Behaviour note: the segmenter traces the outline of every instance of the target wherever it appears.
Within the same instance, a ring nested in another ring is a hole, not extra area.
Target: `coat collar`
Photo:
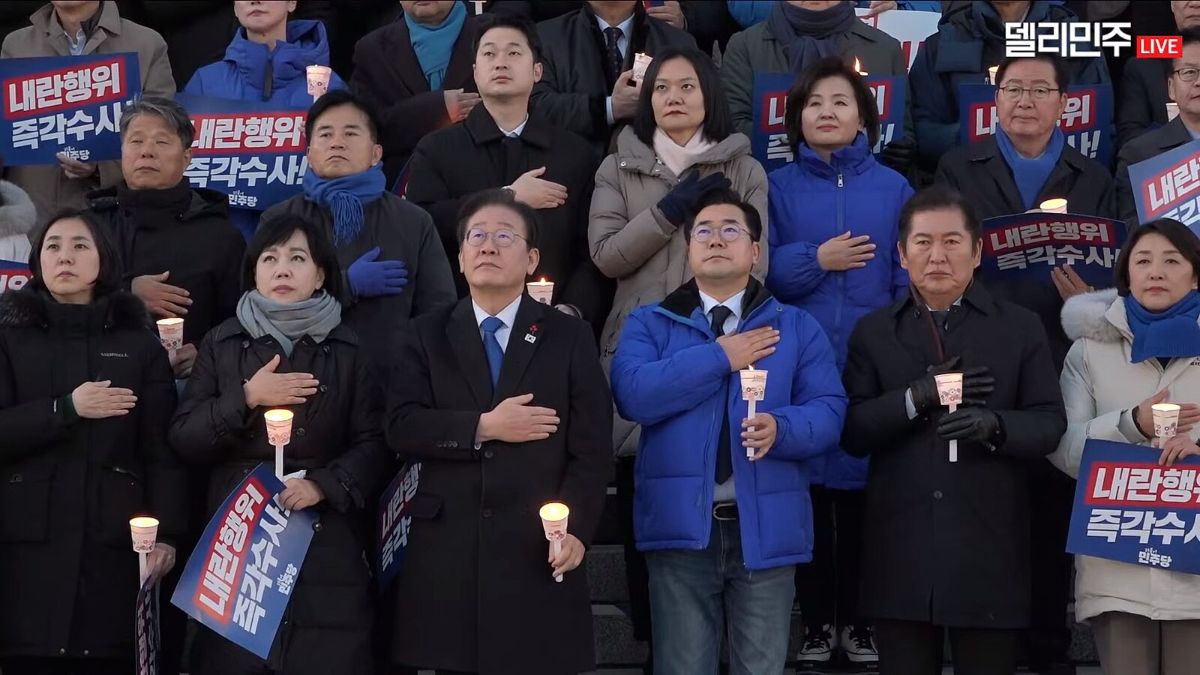
[[[412,46],[411,35],[406,22],[402,19],[398,19],[386,27],[384,55],[391,57],[400,78],[411,91],[417,93],[430,92],[430,88]],[[474,60],[473,48],[478,25],[476,17],[468,15],[459,34],[454,43],[451,55],[443,81],[446,87],[459,82],[471,83],[468,88],[474,90],[471,74]]]
[[[505,351],[497,385],[493,390],[479,326],[476,322],[471,296],[465,297],[452,310],[446,326],[446,335],[477,405],[482,409],[489,410],[505,398],[513,396],[539,345],[545,337],[545,312],[554,310],[523,293]]]
[[[26,287],[21,290],[8,292],[0,295],[0,327],[22,328],[27,327],[49,327],[48,303],[53,302],[45,291],[39,288]],[[123,291],[117,291],[106,296],[107,304],[103,326],[107,329],[150,329],[152,324],[148,313],[142,301],[130,293]]]
[[[501,131],[491,115],[484,105],[480,104],[473,109],[463,124],[477,146],[483,145],[503,140],[506,136]],[[519,137],[520,141],[548,151],[552,143],[550,127],[535,110],[530,110],[528,120],[525,127]]]
[[[1024,212],[1023,201],[1013,178],[1011,170],[1001,153],[995,136],[991,136],[969,146],[968,165],[975,165],[983,168],[990,177],[1010,208],[1015,212]],[[1072,174],[1083,174],[1087,169],[1089,160],[1069,144],[1064,144],[1061,155],[1050,173],[1042,190],[1059,183]]]
[[[667,296],[659,305],[660,309],[681,319],[690,322],[694,313],[698,310],[704,311],[697,284],[694,278],[688,281]],[[750,276],[742,300],[741,318],[744,323],[753,312],[773,298],[770,292],[754,277]]]
[[[105,0],[101,3],[100,16],[96,31],[90,36],[84,49],[85,54],[93,53],[97,45],[104,40],[107,33],[116,36],[121,35],[122,22],[116,2]],[[50,44],[63,55],[69,55],[69,51],[65,40],[53,39],[61,36],[63,30],[54,13],[54,6],[47,2],[43,7],[30,15],[29,19],[32,25],[45,36],[50,38]]]
[[[976,310],[985,315],[995,314],[997,307],[996,302],[984,285],[976,279],[972,281],[964,293],[962,299],[963,306]],[[918,302],[915,288],[910,285],[910,292],[904,297],[894,302],[890,309],[893,316],[898,315],[907,308],[915,308],[918,312],[925,307],[924,302]]]
[[[1178,116],[1172,120],[1158,130],[1156,136],[1158,143],[1158,150],[1165,151],[1173,149],[1181,145],[1191,142],[1193,139],[1191,134],[1184,124],[1182,118]]]

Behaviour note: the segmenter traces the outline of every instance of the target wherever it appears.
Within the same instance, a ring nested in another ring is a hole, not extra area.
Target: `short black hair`
[[[464,201],[458,213],[457,224],[457,236],[460,247],[466,236],[468,223],[471,218],[482,209],[492,206],[503,206],[517,213],[525,225],[525,239],[529,249],[538,248],[540,239],[540,227],[537,214],[534,209],[522,202],[517,201],[509,190],[499,189],[489,189],[481,191],[470,196]]]
[[[348,89],[337,89],[329,91],[312,104],[308,111],[305,130],[307,142],[311,143],[315,126],[320,116],[332,108],[344,105],[350,105],[361,111],[367,119],[369,133],[373,142],[379,143],[381,125],[377,113],[371,104]]]
[[[1115,266],[1115,285],[1121,297],[1130,295],[1130,279],[1129,266],[1133,250],[1140,239],[1149,234],[1158,234],[1166,238],[1192,266],[1194,274],[1200,275],[1200,238],[1187,226],[1176,220],[1168,218],[1162,218],[1142,225],[1130,233],[1123,244]]]
[[[982,236],[982,224],[974,207],[960,192],[942,184],[935,184],[916,193],[903,207],[900,214],[899,233],[899,240],[902,246],[906,246],[912,227],[913,218],[919,213],[947,209],[958,209],[963,215],[964,225],[973,243],[980,241]]]
[[[98,275],[93,287],[93,297],[107,295],[122,288],[122,275],[121,262],[117,248],[107,230],[90,211],[72,208],[58,211],[42,224],[33,239],[28,263],[31,273],[31,280],[28,285],[35,289],[46,289],[42,274],[40,257],[49,229],[58,222],[69,219],[79,219],[86,225],[94,242],[99,259]]]
[[[343,291],[341,269],[336,250],[325,227],[309,219],[294,214],[282,214],[276,217],[261,221],[246,249],[243,261],[242,285],[244,293],[256,289],[256,267],[259,258],[266,249],[283,244],[297,231],[303,233],[307,239],[312,260],[325,274],[323,289],[335,298],[341,299]]]
[[[717,205],[730,205],[738,207],[743,213],[752,241],[760,242],[762,234],[762,222],[761,217],[756,208],[747,202],[734,190],[725,188],[707,191],[697,203],[692,217],[686,222],[684,230],[685,241],[691,243],[691,233],[700,212],[707,207]]]
[[[1180,31],[1181,41],[1181,48],[1191,44],[1200,44],[1200,27],[1193,26]],[[1164,68],[1166,77],[1169,78],[1174,74],[1174,70],[1178,67],[1177,64],[1180,59],[1165,59],[1162,61]]]
[[[1055,86],[1061,94],[1066,94],[1070,82],[1066,62],[1055,54],[1045,53],[1036,53],[1032,56],[1014,57],[1006,57],[998,67],[996,78],[996,86],[999,87],[1003,82],[1009,67],[1015,63],[1023,61],[1040,61],[1050,64],[1053,69],[1055,80]]]
[[[535,24],[525,17],[504,12],[484,14],[479,20],[477,32],[473,42],[472,63],[475,59],[485,34],[489,31],[498,28],[509,28],[522,33],[525,37],[533,55],[534,63],[542,63],[542,46]]]
[[[632,124],[636,136],[648,146],[652,146],[655,132],[657,128],[652,101],[654,84],[664,63],[677,58],[685,59],[693,66],[704,101],[705,115],[701,128],[703,136],[709,141],[722,142],[735,130],[725,91],[718,72],[709,56],[694,48],[671,47],[661,50],[655,55],[645,75],[641,92]]]
[[[840,77],[848,82],[851,86],[870,147],[874,147],[880,136],[880,118],[876,99],[867,85],[864,77],[856,72],[839,57],[834,56],[821,59],[800,73],[789,90],[786,101],[785,126],[788,136],[789,144],[793,147],[804,140],[802,117],[804,107],[819,82],[832,77]]]

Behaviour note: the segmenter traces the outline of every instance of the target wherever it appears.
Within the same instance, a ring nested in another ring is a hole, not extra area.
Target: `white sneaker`
[[[848,660],[853,663],[877,663],[879,659],[878,653],[873,638],[873,630],[868,626],[845,627],[841,632],[841,646]]]
[[[837,635],[832,625],[826,624],[819,629],[806,628],[803,644],[797,658],[799,662],[814,663],[826,663],[830,661],[834,651],[837,647]]]

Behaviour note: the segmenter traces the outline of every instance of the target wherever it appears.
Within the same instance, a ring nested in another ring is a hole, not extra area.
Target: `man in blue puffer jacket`
[[[829,342],[819,324],[807,313],[779,302],[749,274],[759,256],[762,225],[756,210],[726,189],[707,194],[685,232],[693,278],[660,303],[639,308],[628,319],[613,360],[611,379],[619,413],[643,426],[636,463],[635,532],[638,549],[647,552],[653,625],[654,672],[659,675],[716,673],[722,634],[728,629],[732,672],[781,673],[786,659],[796,564],[812,559],[811,512],[807,464],[834,447],[842,427],[847,402]],[[756,416],[748,420],[738,372],[752,365],[769,373]]]
[[[958,88],[963,83],[988,83],[988,67],[1001,64],[1005,57],[1005,22],[1046,22],[1061,23],[1080,20],[1068,8],[1055,3],[1039,0],[1032,2],[1016,2],[984,1],[955,3],[948,7],[939,23],[938,32],[928,37],[919,49],[909,74],[909,80],[913,97],[912,109],[918,145],[919,167],[931,174],[943,153],[959,144],[959,111]],[[1105,58],[1081,58],[1067,59],[1070,85],[1109,84],[1110,78]]]
[[[287,21],[289,6],[294,8],[295,3],[264,3],[236,3],[235,12],[241,25],[227,49],[224,59],[199,68],[185,87],[184,93],[220,98],[274,103],[293,108],[307,110],[313,100],[307,89],[306,68],[310,65],[329,65],[329,44],[324,26],[320,21],[308,20]],[[252,236],[262,212],[274,204],[260,204],[261,208],[254,210],[230,207],[230,220],[248,240]],[[329,90],[347,88],[335,72],[330,78]]]

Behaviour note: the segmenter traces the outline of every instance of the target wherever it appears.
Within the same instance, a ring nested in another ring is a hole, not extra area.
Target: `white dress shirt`
[[[496,338],[502,350],[506,352],[508,342],[521,300],[523,296],[518,296],[513,302],[503,309],[496,316],[504,325],[496,331]],[[479,327],[481,339],[483,338],[482,322],[491,316],[472,299],[472,304],[476,320]]]
[[[619,29],[622,33],[617,42],[617,46],[624,59],[626,57],[632,33],[634,20],[636,12],[627,19],[615,27]],[[615,121],[613,110],[612,96],[606,97],[606,115],[608,123],[612,125]],[[613,27],[597,15],[597,23],[605,40],[606,50],[607,48],[607,36],[604,32],[606,28]]]
[[[497,125],[497,126],[504,136],[512,138],[519,138],[527,124],[529,119],[528,114],[519,126],[510,131],[507,131]]]

